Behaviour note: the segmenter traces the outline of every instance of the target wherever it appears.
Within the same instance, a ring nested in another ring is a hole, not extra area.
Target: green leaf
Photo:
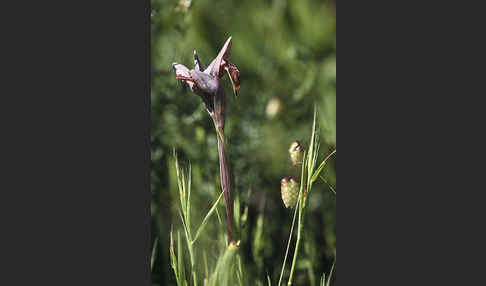
[[[217,264],[213,273],[210,280],[210,285],[234,285],[234,283],[230,283],[233,277],[234,277],[232,269],[234,265],[234,258],[239,248],[236,244],[231,243],[226,249],[222,256],[219,257]]]
[[[330,286],[331,276],[332,278],[333,271],[335,264],[336,261],[334,261],[331,268],[330,273],[327,280],[326,285],[326,286]]]
[[[177,248],[178,266],[177,266],[180,282],[185,282],[183,283],[187,284],[185,274],[185,268],[183,260],[183,256],[182,249],[181,245],[180,232],[177,232]],[[177,283],[180,285],[183,285],[179,283]]]
[[[180,283],[180,280],[178,268],[178,263],[176,255],[175,257],[174,247],[173,232],[171,229],[170,234],[170,253],[171,265],[173,269],[176,279],[178,285],[182,285]]]
[[[217,208],[217,206],[223,195],[223,192],[222,192],[207,214],[206,215],[197,231],[195,236],[192,242],[194,244],[195,242],[198,238],[200,234],[204,229],[209,219],[213,213]]]
[[[186,222],[189,234],[191,233],[191,222],[190,224],[191,219],[190,218],[191,204],[190,200],[191,196],[191,164],[189,164],[188,174],[187,187],[187,193],[188,195],[186,205],[187,209],[186,214],[187,217],[186,218],[187,222]]]
[[[152,251],[151,260],[151,271],[153,271],[154,261],[155,263],[156,251],[157,251],[158,239],[160,238],[156,237],[156,239],[155,239]]]
[[[322,161],[318,168],[314,173],[312,177],[311,182],[314,182],[319,176],[319,175],[323,169],[326,164],[328,159],[334,154],[336,153],[336,150],[334,150]]]

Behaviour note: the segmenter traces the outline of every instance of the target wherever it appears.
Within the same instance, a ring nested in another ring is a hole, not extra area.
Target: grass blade
[[[173,232],[171,229],[170,236],[170,255],[171,265],[173,269],[176,278],[177,284],[177,285],[181,285],[180,280],[178,268],[178,263],[177,258],[175,254],[174,247]]]
[[[312,177],[311,182],[314,182],[318,177],[322,170],[326,164],[327,160],[334,154],[336,153],[336,149],[330,153],[321,163],[317,170],[314,173]]]
[[[334,189],[327,181],[328,180],[326,180],[321,176],[319,176],[328,186],[330,189],[334,194],[335,195],[336,195],[336,191]]]
[[[178,264],[177,268],[180,281],[179,285],[182,285],[181,282],[187,284],[186,278],[185,275],[185,268],[183,258],[182,248],[181,245],[180,233],[178,230],[177,235],[177,250]]]
[[[230,243],[223,254],[218,260],[216,267],[211,277],[210,281],[210,285],[235,285],[229,282],[233,276],[233,271],[231,271],[234,265],[233,259],[239,247],[233,243]]]
[[[331,268],[330,273],[327,280],[326,285],[326,286],[330,286],[331,276],[332,278],[333,271],[335,264],[336,261],[334,261]]]
[[[190,217],[191,203],[190,199],[191,197],[191,164],[189,164],[188,174],[187,189],[187,193],[188,195],[186,205],[186,209],[187,207],[186,213],[187,217],[186,218],[186,222],[189,234],[191,234],[191,221]]]
[[[192,242],[193,244],[197,240],[200,234],[204,229],[209,219],[213,213],[217,208],[219,202],[223,195],[223,192],[222,192],[207,214],[203,220],[200,226],[197,231],[195,236]]]
[[[237,254],[237,259],[238,265],[237,272],[238,284],[241,286],[245,285],[244,284],[243,279],[243,270],[242,265],[241,258],[239,254]]]
[[[209,278],[208,264],[207,255],[205,251],[203,249],[203,258],[204,262],[205,276],[207,278]]]
[[[176,172],[178,189],[179,189],[179,196],[182,210],[183,210],[185,216],[186,209],[185,194],[184,181],[183,176],[184,178],[183,170],[180,168],[178,158],[176,152],[174,148],[173,154],[175,161]]]
[[[153,267],[155,262],[156,253],[157,251],[158,239],[160,238],[156,237],[156,239],[155,239],[152,251],[151,260],[151,271],[153,271]]]

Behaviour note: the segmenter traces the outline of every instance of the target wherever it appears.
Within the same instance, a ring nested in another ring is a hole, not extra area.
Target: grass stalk
[[[304,153],[301,175],[301,186],[299,193],[304,189],[304,199],[301,199],[299,194],[298,206],[299,212],[297,230],[297,236],[291,268],[287,285],[292,285],[293,277],[296,263],[300,248],[300,244],[303,226],[305,202],[306,202],[305,198],[311,191],[313,183],[325,164],[330,155],[321,163],[322,168],[319,168],[316,173],[315,168],[317,160],[319,147],[319,141],[317,131],[317,109],[315,109],[311,137],[307,157]],[[306,169],[307,174],[304,175]]]
[[[283,277],[284,269],[285,271],[286,262],[291,241],[293,231],[298,210],[300,213],[300,208],[302,199],[303,189],[303,184],[301,184],[300,187],[299,192],[298,199],[294,212],[291,228],[290,232],[287,246],[285,255],[278,284],[278,286],[280,286]],[[301,167],[301,178],[304,178],[305,168]],[[303,154],[303,160],[305,161],[306,156],[307,156],[305,151]],[[294,260],[295,258],[295,250],[294,252]]]
[[[193,281],[193,285],[197,286],[197,274],[195,268],[195,258],[193,246],[193,242],[191,230],[191,200],[190,202],[191,194],[191,168],[190,164],[187,173],[187,177],[183,169],[179,165],[177,155],[174,150],[174,153],[176,168],[181,204],[181,210],[180,215],[184,230],[185,234],[186,242],[189,254],[191,270],[191,274]],[[182,260],[182,253],[178,253],[179,262]],[[178,243],[178,249],[180,246]]]
[[[298,218],[297,235],[296,243],[294,253],[293,259],[290,272],[289,279],[287,284],[288,286],[292,285],[293,276],[299,249],[301,238],[303,215],[303,201],[299,203],[299,214]]]

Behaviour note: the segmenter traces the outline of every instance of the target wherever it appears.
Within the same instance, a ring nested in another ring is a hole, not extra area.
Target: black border
[[[2,3],[2,49],[2,74],[0,114],[0,166],[2,170],[0,181],[0,264],[5,265],[0,276],[0,285],[40,285],[65,286],[88,285],[151,286],[150,267],[151,246],[150,219],[150,128],[150,0],[139,1],[85,1],[68,4],[64,3],[29,1]]]

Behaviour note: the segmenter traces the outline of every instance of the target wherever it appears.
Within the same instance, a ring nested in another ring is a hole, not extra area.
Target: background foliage
[[[280,195],[280,179],[285,176],[300,177],[298,168],[291,167],[287,150],[293,140],[300,140],[306,149],[310,137],[314,104],[318,110],[321,148],[319,162],[336,146],[336,41],[335,3],[327,1],[302,0],[246,1],[220,1],[198,0],[194,1],[152,0],[151,30],[152,78],[152,193],[153,238],[159,237],[157,252],[153,272],[153,284],[158,285],[176,285],[169,263],[169,231],[181,228],[177,199],[177,185],[172,153],[173,147],[177,150],[181,162],[190,162],[192,166],[193,203],[193,216],[202,218],[220,193],[216,135],[212,123],[200,99],[175,79],[171,64],[176,61],[192,68],[193,64],[192,52],[195,48],[203,65],[207,66],[229,36],[233,36],[231,60],[241,71],[241,88],[238,97],[233,96],[230,83],[226,76],[224,80],[228,111],[225,132],[229,142],[229,153],[234,179],[234,191],[239,194],[243,210],[247,206],[248,219],[241,236],[245,269],[257,280],[265,281],[267,273],[274,283],[278,280],[290,228],[292,211],[284,207]],[[313,188],[309,203],[295,285],[317,285],[322,272],[328,273],[335,256],[336,244],[336,198],[325,182],[319,181]],[[336,186],[335,158],[327,165],[323,176],[332,187]],[[211,250],[212,240],[208,235],[203,242]],[[219,212],[224,221],[224,205]]]

